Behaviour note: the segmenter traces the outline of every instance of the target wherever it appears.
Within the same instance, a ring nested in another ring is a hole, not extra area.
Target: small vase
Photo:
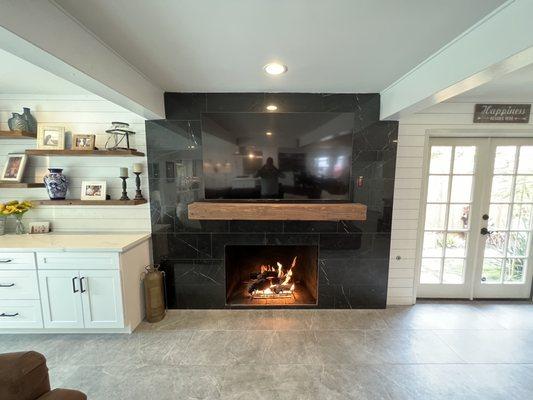
[[[21,114],[17,113],[12,113],[12,117],[8,120],[8,126],[11,131],[27,131],[28,129],[28,124],[26,120]]]
[[[23,109],[23,113],[22,117],[23,117],[27,124],[27,130],[32,133],[37,133],[37,122],[33,115],[30,113],[30,109],[25,107]]]
[[[21,234],[25,234],[26,232],[23,222],[22,223],[23,214],[15,214],[16,222],[15,230],[15,234],[19,235]]]
[[[50,199],[53,200],[61,200],[65,199],[68,188],[68,180],[66,176],[62,174],[63,169],[55,168],[49,168],[49,174],[45,175],[43,179],[46,188]]]
[[[0,236],[5,234],[6,218],[7,217],[0,217]]]

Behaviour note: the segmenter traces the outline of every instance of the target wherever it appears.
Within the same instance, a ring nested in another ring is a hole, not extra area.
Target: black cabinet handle
[[[0,263],[9,263],[13,261],[12,259],[0,259]]]
[[[0,284],[0,288],[7,288],[15,286],[15,283],[10,283],[12,284]]]
[[[75,277],[73,277],[72,279],[72,283],[73,293],[77,293],[79,291],[76,288],[75,280],[79,278]]]
[[[80,280],[80,285],[81,293],[85,293],[86,291],[83,287],[83,281],[85,278],[86,277],[81,277]]]
[[[1,312],[0,317],[15,317],[19,315],[19,313],[11,314],[2,313]]]

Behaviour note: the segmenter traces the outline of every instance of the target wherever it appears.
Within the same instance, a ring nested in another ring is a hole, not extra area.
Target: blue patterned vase
[[[50,199],[53,200],[61,200],[65,199],[68,188],[68,181],[65,175],[62,174],[63,169],[55,168],[49,168],[49,174],[45,175],[43,179]]]
[[[21,114],[17,113],[12,113],[12,117],[8,120],[8,126],[11,131],[28,131],[28,124],[26,120]]]

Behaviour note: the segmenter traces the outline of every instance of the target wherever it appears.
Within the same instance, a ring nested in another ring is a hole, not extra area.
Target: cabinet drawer
[[[15,329],[36,328],[43,328],[40,300],[0,300],[0,329],[11,328]]]
[[[12,268],[21,269],[35,269],[35,258],[34,253],[16,253],[0,252],[0,270],[7,269],[14,269]]]
[[[27,300],[34,299],[38,300],[40,298],[38,289],[37,276],[37,272],[34,270],[0,270],[0,300],[19,299],[23,299]]]
[[[119,269],[119,257],[118,253],[79,252],[57,253],[52,252],[48,253],[43,252],[41,253],[37,253],[37,263],[39,269],[64,269],[68,270],[77,269]]]

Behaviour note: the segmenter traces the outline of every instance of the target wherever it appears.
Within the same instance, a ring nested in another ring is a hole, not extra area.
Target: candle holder
[[[141,193],[140,184],[141,184],[140,177],[141,172],[134,172],[134,173],[136,176],[135,180],[136,184],[136,194],[134,199],[137,200],[145,200]]]
[[[126,180],[129,178],[127,177],[120,177],[122,180],[122,197],[119,199],[125,201],[127,200],[130,200],[127,194],[127,185]]]

